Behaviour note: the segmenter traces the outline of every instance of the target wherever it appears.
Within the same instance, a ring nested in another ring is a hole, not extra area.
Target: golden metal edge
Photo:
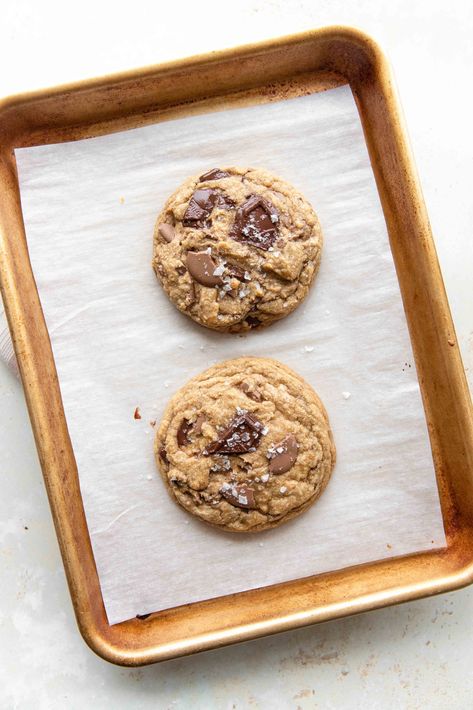
[[[433,302],[432,319],[441,323],[446,346],[441,353],[450,384],[460,398],[455,418],[462,425],[468,460],[461,486],[455,487],[436,438],[434,447],[448,541],[446,550],[389,560],[329,574],[166,611],[155,615],[145,622],[133,620],[111,627],[107,624],[80,498],[75,463],[63,415],[55,369],[37,295],[27,259],[26,243],[12,248],[13,237],[8,236],[9,229],[24,241],[19,194],[8,144],[2,150],[1,183],[8,186],[9,198],[2,197],[0,208],[2,235],[0,253],[0,272],[9,320],[21,369],[26,395],[78,623],[85,640],[101,656],[117,664],[139,665],[367,610],[463,586],[473,581],[473,527],[471,516],[463,503],[472,503],[471,457],[472,427],[470,402],[426,214],[386,60],[374,41],[356,29],[334,27],[318,30],[148,68],[5,99],[0,104],[0,119],[10,113],[10,121],[19,107],[47,99],[60,101],[68,94],[96,91],[157,75],[170,74],[246,58],[308,43],[339,42],[362,49],[366,62],[346,71],[359,106],[363,125],[390,232],[396,264],[402,283],[405,255],[397,244],[396,207],[386,187],[385,164],[380,158],[367,116],[370,98],[363,90],[360,77],[368,84],[375,81],[393,132],[393,143],[401,169],[397,176],[409,188],[418,237],[422,241]],[[267,603],[275,588],[285,599],[286,611]],[[207,616],[209,608],[213,625],[212,632],[205,623],[199,632],[196,628],[195,615]],[[329,602],[330,594],[343,589],[343,579],[352,593],[345,592],[343,600]],[[233,624],[237,612],[243,610],[248,599],[251,607],[245,621]],[[423,350],[415,347],[421,385]],[[181,632],[166,640],[162,633],[170,625]],[[413,343],[416,338],[409,315],[410,301],[404,297]],[[291,610],[290,598],[297,598],[296,587],[299,595],[297,608]],[[404,580],[412,578],[409,583],[394,584],[397,573]],[[423,566],[429,572],[425,580],[418,576]],[[64,439],[65,446],[59,453],[56,446],[59,439]],[[430,398],[424,398],[427,413],[432,409]],[[382,586],[383,578],[389,579],[389,569],[393,584]],[[322,588],[324,603],[317,596],[317,588]],[[67,499],[78,502],[73,512]],[[58,406],[51,414],[48,403]],[[431,434],[436,436],[435,427],[431,424]]]

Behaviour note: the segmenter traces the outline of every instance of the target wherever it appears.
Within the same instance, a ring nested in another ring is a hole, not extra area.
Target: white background
[[[473,704],[473,680],[470,661],[473,648],[473,592],[469,590],[222,650],[139,670],[117,669],[94,657],[78,637],[20,386],[5,368],[0,368],[0,466],[3,486],[0,501],[0,705],[7,708],[239,708],[424,708],[466,708]],[[157,2],[110,3],[82,2],[73,9],[68,3],[16,2],[1,4],[2,34],[0,45],[0,95],[51,85],[331,23],[356,24],[377,38],[393,62],[432,223],[439,255],[466,367],[473,366],[473,319],[471,275],[473,269],[472,206],[473,109],[471,103],[473,8],[470,2],[407,2],[282,0],[190,3],[176,2],[160,8]]]

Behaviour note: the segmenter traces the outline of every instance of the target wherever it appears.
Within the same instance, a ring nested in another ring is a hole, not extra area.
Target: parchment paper
[[[54,349],[69,428],[79,468],[81,487],[108,618],[111,624],[143,613],[378,559],[445,545],[430,449],[407,329],[384,221],[354,101],[347,87],[319,94],[261,106],[197,116],[90,140],[16,151],[29,250]],[[168,497],[154,465],[150,420],[159,419],[170,395],[191,377],[215,362],[244,354],[276,357],[299,372],[315,387],[328,409],[339,456],[332,480],[322,498],[300,518],[273,531],[239,537],[211,529],[180,510]],[[166,197],[190,174],[231,164],[265,167],[291,182],[305,194],[318,212],[326,239],[318,281],[304,304],[291,316],[261,332],[242,337],[210,333],[176,311],[160,289],[150,266],[153,223]],[[133,419],[138,405],[143,419]]]

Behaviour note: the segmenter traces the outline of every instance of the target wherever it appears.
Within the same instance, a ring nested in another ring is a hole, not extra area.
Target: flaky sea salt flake
[[[214,270],[213,273],[214,276],[221,276],[224,272],[225,268],[224,263],[220,263]]]

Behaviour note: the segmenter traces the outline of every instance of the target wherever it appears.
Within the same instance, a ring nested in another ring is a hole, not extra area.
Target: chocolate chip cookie
[[[314,502],[328,483],[335,461],[335,448],[326,412],[318,396],[304,380],[287,367],[276,361],[264,358],[245,357],[221,362],[195,377],[174,395],[166,410],[155,438],[155,455],[162,477],[173,498],[186,510],[209,524],[234,532],[253,532],[276,526],[300,514]]]
[[[306,296],[319,265],[322,245],[322,233],[317,216],[308,201],[289,184],[264,170],[228,167],[213,169],[201,175],[189,178],[172,194],[158,218],[154,233],[153,268],[166,293],[178,309],[208,328],[229,332],[239,332],[270,324],[293,311]]]

